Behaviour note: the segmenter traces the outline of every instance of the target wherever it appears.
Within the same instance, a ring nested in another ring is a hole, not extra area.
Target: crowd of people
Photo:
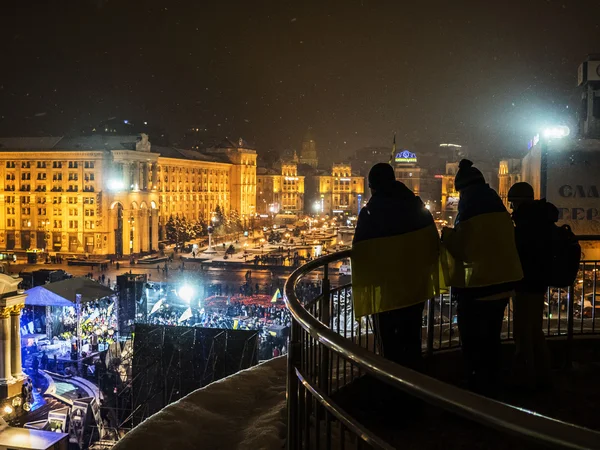
[[[418,370],[422,370],[422,320],[425,301],[451,286],[457,302],[457,318],[469,389],[493,397],[504,382],[502,375],[501,337],[506,307],[512,297],[516,351],[512,382],[528,389],[547,389],[550,385],[549,359],[542,328],[544,296],[548,286],[562,287],[574,283],[582,250],[568,227],[557,227],[558,209],[544,199],[535,201],[533,188],[528,183],[518,183],[507,193],[513,211],[511,216],[498,195],[485,181],[483,174],[469,160],[461,160],[455,179],[455,187],[460,195],[454,228],[443,228],[440,237],[433,218],[419,197],[395,178],[391,164],[375,164],[367,177],[372,197],[360,212],[354,237],[352,257],[354,310],[356,317],[373,315],[375,333],[383,356],[397,363]]]

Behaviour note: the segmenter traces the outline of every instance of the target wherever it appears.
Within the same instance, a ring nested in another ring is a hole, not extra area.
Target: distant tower
[[[302,147],[300,155],[300,162],[311,166],[315,168],[318,166],[318,159],[317,155],[316,142],[312,134],[311,128],[309,128],[306,134],[302,143]]]
[[[298,164],[299,162],[299,160],[296,150],[295,151],[294,149],[293,154],[292,162]]]
[[[393,140],[393,144],[389,162],[390,165],[394,165],[393,164],[395,160],[396,150],[396,134],[394,131]]]

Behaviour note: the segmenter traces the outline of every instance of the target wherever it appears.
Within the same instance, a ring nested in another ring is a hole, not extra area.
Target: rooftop
[[[119,136],[105,135],[92,135],[90,136],[56,137],[18,137],[0,138],[0,152],[13,151],[25,152],[54,151],[80,151],[127,150],[136,151],[136,144],[139,139],[139,135],[123,135]],[[164,157],[208,162],[229,163],[225,155],[202,153],[198,151],[169,147],[152,146],[150,152]]]

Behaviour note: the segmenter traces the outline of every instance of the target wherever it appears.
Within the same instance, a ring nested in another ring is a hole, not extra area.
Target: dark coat
[[[465,221],[471,218],[482,214],[507,211],[497,192],[487,184],[476,184],[468,187],[461,191],[458,206],[458,212],[454,222],[455,227],[461,221]]]
[[[552,232],[553,224],[557,222],[559,217],[559,210],[552,204],[543,199],[523,204],[511,215],[515,224],[515,236],[517,248],[524,274],[524,278],[517,286],[518,291],[542,293],[546,291],[549,268],[547,264],[551,255],[550,247],[552,239]]]
[[[353,243],[371,239],[393,236],[407,233],[421,229],[434,224],[433,216],[424,206],[423,201],[402,183],[397,181],[387,189],[376,191],[365,207],[361,209],[357,223]]]

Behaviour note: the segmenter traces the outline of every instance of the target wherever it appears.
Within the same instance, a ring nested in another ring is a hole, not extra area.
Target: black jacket
[[[353,244],[364,240],[398,235],[418,230],[434,224],[433,216],[424,206],[423,201],[402,183],[397,181],[386,189],[375,192],[365,207],[361,209],[357,223]]]
[[[464,221],[481,214],[507,211],[497,192],[487,184],[476,184],[468,187],[461,191],[458,206],[458,210],[454,225],[456,226],[460,221]]]
[[[511,215],[515,224],[515,239],[524,275],[524,279],[517,285],[517,290],[528,292],[544,293],[547,288],[548,268],[547,263],[550,259],[550,247],[552,239],[552,225],[557,222],[559,217],[559,210],[552,204],[543,199],[523,204]]]

